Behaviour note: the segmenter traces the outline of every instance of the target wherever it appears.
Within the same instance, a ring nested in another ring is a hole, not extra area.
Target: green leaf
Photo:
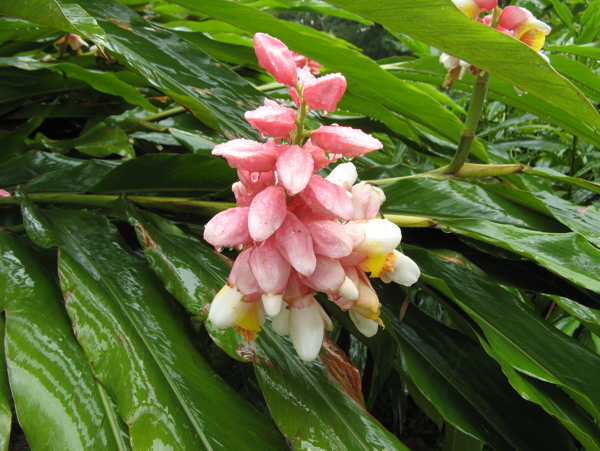
[[[65,62],[41,62],[28,56],[20,56],[11,58],[0,58],[0,66],[13,66],[25,70],[33,70],[48,69],[63,73],[68,77],[71,77],[85,82],[98,91],[122,97],[126,101],[134,105],[138,105],[152,112],[158,111],[154,106],[133,87],[119,79],[118,76],[111,72],[104,72],[87,69],[79,65]]]
[[[439,220],[446,218],[478,218],[535,230],[555,231],[564,230],[555,220],[511,201],[495,193],[486,191],[476,183],[463,180],[438,180],[423,177],[402,179],[382,187],[386,196],[386,201],[383,207],[385,213],[424,216]]]
[[[442,258],[431,252],[410,247],[410,255],[417,263],[423,272],[423,279],[430,285],[451,299],[473,319],[482,330],[488,343],[494,351],[512,367],[523,373],[545,381],[557,384],[598,420],[600,416],[600,391],[596,376],[600,370],[600,357],[578,342],[544,321],[528,308],[508,290],[497,284],[475,274],[463,266]]]
[[[537,407],[518,396],[507,382],[497,363],[492,359],[474,342],[462,334],[434,320],[411,304],[401,322],[397,320],[397,311],[391,308],[392,290],[387,288],[383,300],[388,299],[384,304],[385,318],[399,344],[412,380],[422,393],[429,399],[448,422],[470,435],[484,441],[497,450],[532,449],[539,447],[544,449],[567,450],[569,440],[564,431],[557,427],[556,423]]]
[[[54,280],[27,246],[15,238],[5,233],[0,233],[0,288],[2,308],[7,313],[5,339],[7,365],[11,388],[20,425],[33,449],[129,449],[127,436],[123,436],[120,425],[113,422],[113,416],[96,384],[90,365],[73,334],[72,326],[65,311],[62,296]]]
[[[559,296],[552,296],[552,300],[557,303],[560,307],[587,327],[592,332],[597,335],[600,335],[600,310],[587,307],[570,299]]]
[[[588,43],[590,44],[576,45],[551,45],[547,46],[547,50],[572,54],[579,56],[584,57],[595,59],[600,59],[600,48],[597,43]]]
[[[106,36],[104,31],[93,18],[79,5],[75,3],[70,3],[59,0],[8,0],[0,4],[0,13],[7,16],[17,17],[32,22],[43,24],[53,28],[85,36],[90,39],[98,46],[103,47],[106,42]]]
[[[524,256],[538,263],[557,275],[588,289],[600,294],[600,268],[597,264],[600,259],[600,250],[592,245],[578,233],[548,233],[525,229],[511,225],[476,219],[442,219],[438,220],[454,232],[474,238]]]
[[[562,199],[547,192],[539,192],[534,194],[535,197],[543,202],[556,219],[575,231],[600,248],[600,211],[593,205],[584,207]]]
[[[508,105],[534,114],[543,119],[577,135],[589,142],[600,145],[600,140],[594,130],[574,116],[566,114],[562,109],[554,106],[545,99],[517,92],[511,84],[496,77],[491,77],[488,88],[488,99],[497,100]],[[394,65],[390,70],[394,70],[395,74],[403,79],[419,81],[441,86],[446,74],[445,70],[438,57],[429,57]],[[468,72],[462,80],[453,84],[453,88],[471,92],[476,79]],[[482,131],[486,133],[487,129]]]
[[[600,184],[583,179],[567,176],[550,168],[538,167],[529,169],[525,169],[524,173],[538,176],[561,182],[588,190],[597,194],[600,194]]]
[[[270,411],[281,431],[291,442],[295,449],[409,450],[402,443],[367,413],[361,400],[359,372],[354,365],[330,339],[326,338],[319,359],[309,363],[303,362],[297,356],[289,339],[277,336],[271,329],[267,323],[256,342],[256,352],[259,362],[254,368]]]
[[[23,186],[23,191],[28,193],[43,192],[60,192],[83,193],[100,180],[122,162],[111,160],[102,160],[94,159],[92,160],[84,160],[77,166],[48,172],[30,181],[27,185]]]
[[[7,162],[0,165],[0,186],[5,187],[14,186],[25,183],[36,177],[42,176],[47,173],[72,169],[75,170],[87,161],[68,157],[53,153],[38,151],[31,151],[14,158]],[[119,164],[117,161],[111,164]]]
[[[2,147],[0,151],[0,163],[3,163],[9,160],[21,151],[25,145],[26,138],[38,128],[44,121],[54,106],[54,102],[47,105],[39,111],[39,113],[33,116],[6,135],[2,137],[0,143]]]
[[[6,364],[5,345],[5,333],[6,329],[5,324],[5,318],[2,314],[0,317],[0,326],[2,333],[2,341],[0,344],[0,449],[3,451],[7,451],[9,446],[12,423],[11,395]]]
[[[115,401],[120,415],[128,425],[133,449],[167,448],[180,449],[240,449],[246,447],[254,449],[284,449],[283,445],[269,420],[253,408],[219,378],[196,350],[180,317],[180,311],[143,259],[133,253],[106,218],[88,212],[55,210],[37,213],[45,218],[43,226],[52,229],[57,238],[60,251],[59,270],[63,291],[78,340],[92,364],[96,377]],[[231,433],[233,424],[237,433]],[[29,229],[35,235],[38,231]]]
[[[252,32],[265,32],[281,40],[291,49],[325,65],[333,71],[340,72],[345,76],[348,82],[348,92],[371,103],[371,109],[378,109],[377,117],[382,118],[386,115],[397,114],[416,122],[453,142],[457,142],[462,129],[462,124],[455,116],[436,101],[418,89],[397,79],[378,66],[374,61],[339,43],[331,37],[307,27],[279,20],[264,12],[244,4],[220,0],[213,0],[209,2],[196,2],[192,0],[177,0],[176,3],[190,7],[210,16]],[[476,149],[485,154],[480,144],[476,144]]]
[[[236,179],[236,171],[228,166],[225,160],[216,157],[191,154],[150,154],[131,160],[127,161],[109,173],[100,181],[89,190],[94,193],[171,192],[189,191],[194,192],[212,192],[225,189],[229,189]]]
[[[121,62],[137,70],[149,83],[162,91],[187,108],[197,117],[212,127],[222,131],[229,138],[237,137],[256,138],[258,133],[249,126],[243,115],[246,110],[253,109],[263,103],[264,95],[250,86],[247,82],[229,69],[211,58],[199,48],[193,46],[169,30],[145,20],[132,10],[116,2],[111,1],[97,2],[90,0],[77,1],[98,23],[107,33],[107,51]]]
[[[568,6],[564,3],[558,0],[551,0],[552,5],[554,8],[557,14],[560,18],[567,26],[574,35],[576,33],[573,24],[573,15],[571,11]]]
[[[568,395],[558,387],[528,376],[515,370],[498,355],[486,342],[482,340],[482,345],[502,366],[504,372],[512,386],[526,399],[539,405],[550,414],[555,416],[583,445],[587,451],[600,450],[600,430],[597,426],[573,401]]]
[[[600,116],[592,105],[575,86],[559,74],[541,57],[531,48],[509,36],[470,19],[450,2],[445,0],[414,0],[398,2],[393,0],[374,0],[367,3],[360,0],[327,0],[327,2],[422,41],[470,63],[539,98],[568,114],[586,123],[594,129],[600,128]],[[483,53],[481,49],[495,49]]]
[[[168,291],[191,313],[202,320],[206,319],[210,304],[216,294],[226,282],[232,263],[225,257],[215,251],[204,243],[187,237],[183,231],[158,215],[143,214],[132,206],[127,209],[130,224],[135,227],[138,238],[151,267],[163,282]],[[204,322],[205,327],[217,345],[232,357],[245,362],[244,354],[240,351],[250,346],[234,328],[219,330],[209,322]]]
[[[98,158],[106,157],[113,154],[119,155],[125,158],[135,158],[135,152],[127,136],[123,130],[113,125],[107,125],[101,122],[92,128],[86,131],[80,136],[71,140],[55,141],[44,137],[39,138],[46,148],[61,153],[65,153],[74,148],[85,154]]]

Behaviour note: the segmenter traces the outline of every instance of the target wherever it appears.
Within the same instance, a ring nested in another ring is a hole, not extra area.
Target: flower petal
[[[291,212],[287,212],[287,216],[280,227],[276,232],[275,237],[280,253],[290,264],[293,268],[301,274],[307,277],[315,270],[316,264],[316,259],[310,234],[305,225]]]
[[[230,167],[252,172],[267,172],[274,168],[277,158],[277,154],[271,147],[266,144],[247,139],[236,139],[218,145],[213,148],[212,154],[222,156],[226,158]]]
[[[280,182],[291,196],[295,195],[302,191],[308,183],[314,171],[314,162],[311,156],[303,149],[298,146],[287,146],[279,156],[276,167]]]
[[[329,152],[342,155],[349,158],[353,157],[360,156],[383,147],[382,143],[377,139],[366,133],[360,130],[349,127],[335,126],[322,126],[312,132],[310,137],[313,144]]]
[[[345,92],[347,84],[345,77],[338,73],[334,73],[317,78],[309,83],[305,84],[303,91],[304,99],[311,109],[323,110],[327,112],[332,112],[336,110],[338,104]]]
[[[324,322],[318,307],[318,303],[314,299],[309,307],[300,308],[290,307],[289,325],[292,342],[300,358],[307,362],[315,360],[318,355],[321,348],[324,336]]]
[[[305,189],[300,194],[301,197],[311,209],[316,213],[325,216],[342,219],[347,221],[352,219],[354,215],[354,207],[347,191],[335,184],[324,179],[317,175],[312,175],[310,181]]]
[[[262,67],[275,77],[278,82],[290,87],[294,86],[297,82],[296,65],[293,54],[283,42],[267,34],[257,32],[254,36],[254,47],[260,67]]]
[[[260,242],[266,240],[278,229],[285,218],[287,211],[285,191],[279,186],[269,186],[255,196],[249,208],[248,225],[249,232],[254,241]]]
[[[258,284],[264,293],[271,293],[282,294],[285,288],[292,268],[279,251],[274,237],[268,239],[260,246],[255,246],[250,259],[250,266]]]
[[[318,254],[337,259],[350,255],[353,248],[353,242],[346,232],[345,228],[340,224],[334,220],[321,219],[303,220],[310,233],[313,241],[313,250]]]
[[[241,245],[253,243],[248,228],[248,223],[249,207],[235,207],[221,212],[216,215],[206,224],[204,232],[204,239],[209,243],[217,248],[226,247],[233,247]]]

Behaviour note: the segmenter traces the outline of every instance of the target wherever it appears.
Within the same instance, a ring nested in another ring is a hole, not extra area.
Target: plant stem
[[[573,177],[575,173],[575,165],[577,146],[578,142],[578,138],[575,134],[573,137],[570,159],[569,177]],[[570,183],[567,187],[566,198],[569,199],[571,198],[572,186]]]
[[[300,105],[299,112],[298,116],[296,120],[296,128],[293,133],[292,140],[292,144],[295,145],[302,146],[302,142],[305,137],[304,130],[304,124],[308,111],[308,107],[306,103],[303,98],[302,86],[297,83],[296,87],[300,101]]]
[[[144,117],[140,120],[146,122],[155,121],[167,117],[175,115],[180,114],[186,111],[185,107],[177,106],[179,107],[175,107]]]
[[[454,174],[461,168],[466,161],[474,138],[481,115],[487,91],[490,74],[480,69],[477,74],[467,114],[457,150],[451,162],[447,167],[443,168],[442,172],[448,174]],[[496,7],[493,11],[490,27],[496,29],[500,18],[501,9]]]
[[[467,114],[457,150],[452,161],[448,166],[444,168],[443,173],[451,174],[457,172],[463,165],[466,161],[472,144],[481,115],[487,91],[490,74],[480,69],[477,75]]]
[[[232,207],[236,207],[236,204],[224,202],[201,201],[190,198],[156,197],[146,196],[128,196],[129,200],[143,207],[164,210],[197,213],[207,215],[213,215]],[[99,208],[106,207],[112,202],[118,200],[120,196],[116,195],[97,195],[75,194],[53,193],[35,193],[27,195],[33,202],[43,204],[63,204],[78,205]],[[0,205],[19,205],[23,199],[12,196],[0,198]]]

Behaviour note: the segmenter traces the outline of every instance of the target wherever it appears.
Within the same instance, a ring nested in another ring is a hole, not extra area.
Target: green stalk
[[[147,122],[154,121],[175,115],[180,114],[186,111],[185,107],[177,106],[179,107],[174,107],[142,118],[139,120]]]
[[[303,98],[302,87],[299,83],[296,87],[300,101],[300,105],[299,112],[298,116],[296,120],[296,128],[292,135],[292,145],[302,146],[302,142],[305,137],[304,130],[304,125],[307,113],[308,113],[308,107],[306,103]]]
[[[146,196],[128,196],[129,200],[143,207],[163,210],[183,212],[190,212],[207,215],[212,215],[236,206],[236,204],[224,202],[199,201],[192,198],[158,197]],[[76,205],[99,208],[107,207],[110,203],[119,199],[120,195],[97,195],[75,194],[53,193],[34,193],[27,196],[35,203],[44,204],[61,204]],[[19,205],[23,198],[12,196],[0,198],[0,205]]]
[[[442,172],[446,174],[453,174],[460,170],[466,161],[473,141],[482,112],[486,96],[490,74],[480,69],[476,76],[475,84],[473,90],[463,129],[458,146],[457,151],[449,165],[443,168]],[[491,28],[496,28],[499,20],[501,9],[496,7],[493,12],[491,24]]]
[[[490,74],[480,69],[477,75],[472,95],[464,125],[457,150],[450,164],[444,168],[443,173],[450,174],[456,173],[463,165],[466,161],[471,147],[482,112],[487,90]]]

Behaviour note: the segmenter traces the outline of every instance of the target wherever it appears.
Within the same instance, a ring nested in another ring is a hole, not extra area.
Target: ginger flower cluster
[[[514,6],[507,6],[500,13],[496,30],[515,38],[529,46],[537,52],[540,52],[545,42],[545,37],[551,32],[551,27],[539,20],[527,9]],[[480,13],[494,10],[497,6],[497,0],[453,0],[454,4],[471,19],[491,26],[492,13],[480,18]],[[478,68],[465,61],[445,53],[441,54],[440,61],[449,72],[443,84],[444,87],[449,87],[458,79],[462,78],[468,68],[474,75],[478,72]]]
[[[421,273],[415,263],[396,249],[402,239],[399,227],[378,215],[385,196],[380,189],[364,182],[357,183],[356,167],[350,162],[339,164],[325,178],[315,173],[343,157],[352,158],[382,148],[381,141],[357,129],[333,125],[310,130],[305,129],[304,120],[309,110],[320,110],[325,114],[335,110],[346,89],[346,79],[340,74],[330,74],[317,78],[305,66],[297,67],[297,58],[281,41],[261,32],[254,37],[255,49],[260,65],[289,89],[297,110],[267,99],[261,107],[246,113],[246,119],[267,141],[261,142],[245,139],[236,139],[216,146],[212,153],[226,158],[230,166],[237,169],[239,180],[232,187],[238,205],[218,214],[205,225],[204,239],[217,249],[232,247],[241,250],[234,263],[226,285],[216,295],[210,307],[208,318],[217,328],[235,327],[248,340],[253,340],[268,316],[272,318],[272,327],[280,335],[289,335],[300,359],[313,361],[320,351],[326,330],[332,327],[331,320],[314,297],[317,291],[325,293],[331,301],[349,314],[356,327],[367,336],[374,335],[382,323],[379,317],[380,303],[368,276],[409,286],[416,282]]]

